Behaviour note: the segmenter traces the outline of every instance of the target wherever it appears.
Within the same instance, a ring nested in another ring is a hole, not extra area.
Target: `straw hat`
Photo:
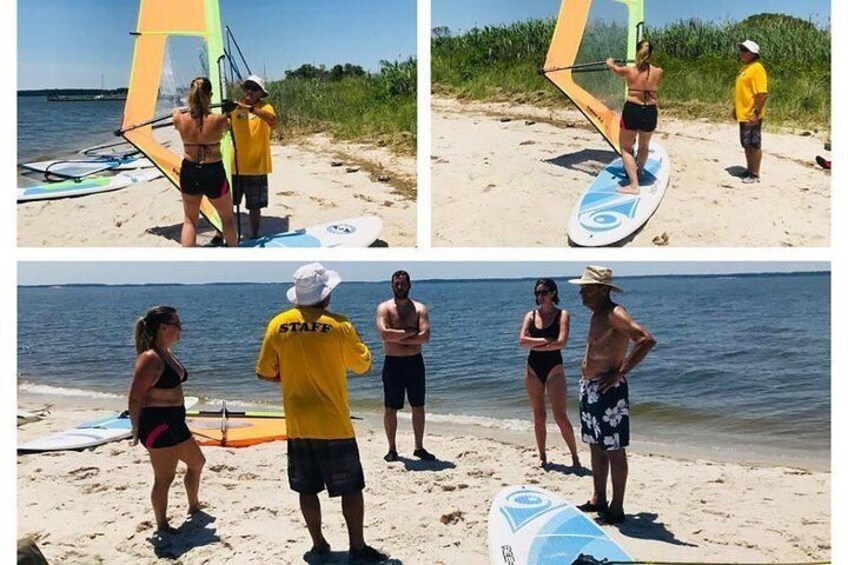
[[[572,279],[567,282],[577,285],[602,285],[610,287],[614,291],[622,293],[624,292],[621,288],[612,283],[612,270],[608,268],[599,266],[587,266],[580,279]]]

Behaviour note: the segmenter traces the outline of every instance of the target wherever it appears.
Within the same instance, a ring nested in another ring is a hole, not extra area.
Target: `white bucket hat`
[[[257,85],[261,89],[263,98],[264,97],[269,95],[265,87],[263,79],[257,75],[252,74],[242,81],[242,86],[246,83],[251,82]]]
[[[287,299],[294,304],[300,306],[306,306],[315,305],[323,301],[343,280],[336,271],[326,269],[322,264],[316,262],[302,266],[296,270],[293,276],[294,285],[286,293]]]
[[[621,288],[612,283],[612,270],[608,268],[599,266],[587,266],[580,279],[572,279],[567,282],[577,285],[602,285],[610,287],[614,291],[622,293],[624,292]]]
[[[758,44],[751,40],[747,39],[737,45],[740,47],[743,47],[750,52],[759,55],[760,51],[760,48]]]

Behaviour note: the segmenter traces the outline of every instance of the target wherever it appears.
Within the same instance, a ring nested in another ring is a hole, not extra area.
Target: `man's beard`
[[[404,289],[400,290],[396,289],[393,289],[394,297],[397,299],[404,299],[408,298],[409,290]]]

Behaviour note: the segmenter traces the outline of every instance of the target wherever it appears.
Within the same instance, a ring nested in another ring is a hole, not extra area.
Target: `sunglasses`
[[[551,291],[547,290],[542,290],[540,291],[535,291],[535,296],[545,296],[551,294]]]
[[[173,326],[179,328],[177,329],[182,329],[182,326],[180,322],[163,322],[163,325]]]
[[[246,84],[242,86],[245,91],[260,91],[260,88],[256,85],[250,84]]]

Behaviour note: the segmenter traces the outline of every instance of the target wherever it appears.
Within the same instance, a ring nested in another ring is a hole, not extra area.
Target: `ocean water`
[[[723,452],[776,454],[826,465],[830,455],[830,274],[814,274],[698,277],[675,276],[622,278],[627,293],[618,300],[658,339],[658,345],[630,376],[633,442],[656,442],[721,457]],[[20,287],[18,298],[18,379],[21,390],[59,393],[77,390],[89,395],[127,393],[135,357],[131,336],[134,320],[153,304],[169,304],[178,308],[185,328],[176,352],[191,374],[185,390],[207,401],[222,399],[279,406],[279,390],[255,378],[255,361],[267,321],[287,305],[284,297],[285,285],[225,284],[220,285]],[[413,297],[430,306],[433,338],[424,349],[427,372],[427,409],[435,421],[526,431],[532,446],[529,403],[522,383],[526,354],[516,343],[522,315],[533,307],[533,280],[493,280],[485,281],[415,281]],[[375,363],[367,376],[349,378],[353,412],[380,412],[382,348],[372,323],[376,304],[390,296],[387,283],[345,283],[336,290],[330,309],[350,317],[373,352]],[[565,354],[571,423],[579,424],[576,412],[577,383],[590,314],[580,303],[576,288],[561,280],[561,306],[572,314],[571,335]]]
[[[120,128],[124,107],[124,101],[72,102],[48,102],[46,97],[29,97],[17,96],[18,119],[17,124],[18,162],[70,157],[79,150],[96,145],[118,141],[122,138],[114,137],[113,132]]]

